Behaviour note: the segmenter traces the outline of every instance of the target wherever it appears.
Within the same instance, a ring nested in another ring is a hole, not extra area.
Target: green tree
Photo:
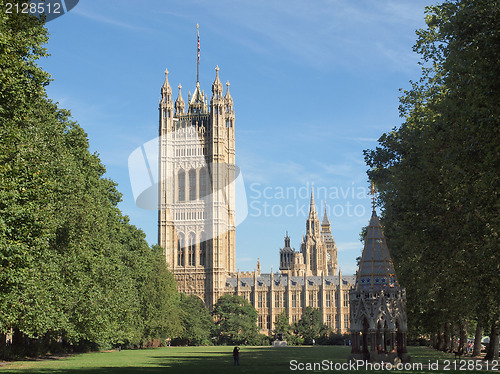
[[[498,1],[472,0],[450,1],[426,9],[427,28],[417,31],[418,38],[414,50],[422,55],[422,78],[402,95],[400,109],[404,122],[400,127],[382,136],[376,149],[365,151],[365,158],[371,169],[368,174],[378,187],[386,234],[401,281],[407,288],[409,321],[414,334],[429,333],[436,334],[435,340],[440,348],[451,349],[450,337],[458,327],[464,336],[467,322],[473,320],[495,332],[498,328],[500,297],[499,289],[500,253],[498,246],[500,191],[499,169],[500,131],[499,86],[500,62],[499,35],[500,9]]]
[[[180,301],[180,295],[177,291],[174,276],[168,271],[162,247],[154,246],[149,256],[146,256],[152,265],[140,286],[141,296],[141,311],[144,328],[143,338],[146,340],[172,338],[178,336],[182,330],[180,314],[181,314]]]
[[[258,333],[257,322],[257,312],[253,306],[244,298],[240,296],[225,294],[219,298],[215,305],[212,313],[215,319],[214,335],[218,339],[220,343],[231,344],[241,344],[246,341],[251,342],[257,340]]]
[[[211,344],[210,338],[214,325],[213,318],[202,300],[198,297],[194,295],[188,296],[184,294],[181,294],[180,304],[181,312],[181,317],[182,331],[179,337],[182,344],[191,345],[206,345]]]
[[[323,335],[327,332],[328,328],[322,323],[321,313],[319,309],[308,306],[304,309],[304,312],[300,320],[296,322],[294,326],[294,330],[295,334],[303,339],[305,344],[313,344],[313,339],[316,341]]]
[[[144,340],[178,334],[180,330],[178,299],[174,278],[167,270],[162,249],[148,247],[143,232],[132,226],[118,208],[121,197],[114,182],[104,177],[105,169],[97,155],[89,152],[87,135],[81,127],[71,120],[69,111],[60,108],[47,97],[45,89],[50,76],[36,65],[35,61],[47,53],[42,46],[47,40],[47,33],[42,21],[28,14],[1,12],[0,17],[0,306],[0,343],[11,327],[14,331],[13,343],[19,354],[37,354],[40,347],[44,351],[62,337],[65,345],[73,349],[108,347],[115,345],[136,344]],[[0,0],[0,8],[4,9],[5,2]],[[28,346],[32,352],[23,352]]]
[[[280,334],[282,337],[282,339],[287,341],[289,340],[292,329],[289,323],[289,317],[286,312],[287,311],[284,311],[278,315],[275,322],[274,327],[273,334],[276,339]]]

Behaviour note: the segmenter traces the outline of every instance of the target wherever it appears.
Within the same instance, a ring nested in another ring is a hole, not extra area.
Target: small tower
[[[184,114],[185,105],[184,101],[182,97],[181,88],[182,90],[182,86],[180,83],[178,87],[179,91],[178,96],[175,103],[175,112],[176,116],[183,114]]]
[[[327,256],[327,261],[328,275],[335,275],[337,272],[337,249],[331,230],[331,225],[327,215],[326,203],[323,218],[321,224],[321,235],[324,242],[326,246]]]
[[[295,251],[291,248],[290,243],[290,238],[287,231],[284,240],[284,247],[280,251],[280,264],[279,268],[282,274],[286,274],[291,275],[291,271],[293,267],[294,261],[294,257]]]
[[[320,222],[315,208],[314,193],[314,189],[312,187],[310,205],[310,209],[306,223],[306,233],[303,239],[300,250],[303,255],[306,268],[306,274],[309,275],[320,276],[328,273],[327,262],[327,255],[326,246],[321,235]]]
[[[399,285],[384,234],[373,203],[372,216],[365,237],[365,243],[356,279],[355,288],[349,292],[352,350],[350,360],[364,360],[372,362],[389,362],[394,363],[399,360],[403,362],[409,362],[410,358],[406,348],[407,330],[406,297],[405,289]],[[372,186],[372,194],[376,193]]]

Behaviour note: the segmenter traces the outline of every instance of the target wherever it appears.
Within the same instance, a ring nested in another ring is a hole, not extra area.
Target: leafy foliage
[[[257,316],[257,312],[253,306],[244,298],[240,296],[225,294],[219,298],[212,312],[215,319],[215,324],[214,333],[219,342],[223,344],[243,344],[246,340],[251,344],[258,339]]]
[[[305,307],[303,315],[300,320],[295,323],[294,328],[294,333],[303,339],[304,344],[313,344],[313,338],[315,342],[323,335],[327,332],[327,328],[322,322],[321,313],[319,309],[308,306]]]
[[[500,182],[497,170],[500,170],[500,106],[499,82],[500,70],[500,9],[498,1],[450,0],[426,9],[427,29],[417,31],[418,39],[413,49],[422,56],[422,76],[418,82],[412,82],[411,90],[402,92],[400,111],[405,121],[400,127],[380,137],[377,149],[365,151],[365,159],[370,168],[368,173],[379,189],[386,235],[401,281],[407,288],[409,321],[414,334],[448,332],[454,325],[463,327],[468,320],[475,320],[485,327],[498,324],[500,299],[500,255],[498,236],[499,230]]]
[[[212,316],[202,300],[198,297],[194,295],[188,296],[184,294],[181,294],[180,308],[181,308],[182,331],[179,337],[180,343],[186,345],[207,345],[211,344],[210,338],[214,325]]]
[[[87,136],[82,128],[70,119],[69,111],[61,109],[46,96],[45,87],[49,82],[49,75],[36,65],[36,60],[47,55],[42,45],[47,41],[47,33],[42,21],[28,14],[1,12],[0,17],[0,289],[0,338],[12,328],[14,332],[13,345],[20,353],[28,341],[32,347],[41,341],[46,346],[60,340],[73,349],[104,347],[126,344],[138,344],[144,340],[176,334],[181,330],[177,316],[178,298],[173,277],[167,270],[161,249],[148,247],[144,233],[133,226],[117,207],[121,197],[114,182],[104,177],[105,169],[97,155],[89,152]],[[4,2],[0,0],[0,7],[4,10]]]

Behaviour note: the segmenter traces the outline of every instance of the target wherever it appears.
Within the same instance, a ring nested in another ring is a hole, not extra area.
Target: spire
[[[169,87],[168,76],[168,69],[165,69],[165,80],[163,86],[164,87]]]
[[[358,271],[356,282],[356,289],[361,290],[379,290],[384,287],[397,287],[398,283],[394,267],[382,228],[378,218],[374,209],[367,231],[364,242],[365,243]]]
[[[310,212],[316,211],[315,210],[314,193],[314,185],[312,185],[311,193],[310,208]]]
[[[227,81],[226,86],[227,88],[225,97],[226,101],[227,101],[231,100],[232,102],[232,99],[229,89],[230,84],[229,81]]]
[[[168,69],[165,69],[165,80],[163,85],[162,86],[162,91],[161,89],[162,95],[163,96],[165,95],[163,94],[171,95],[172,91],[172,90],[169,84],[168,77]],[[165,98],[163,97],[162,97],[163,99]]]
[[[181,89],[182,87],[180,83],[178,87],[179,91],[178,96],[175,103],[175,110],[177,114],[182,113],[184,113],[185,105],[184,101],[182,97]]]
[[[329,218],[328,220],[327,214],[326,201],[325,204],[324,213],[322,221],[322,225],[327,226],[325,225],[330,225]]]
[[[219,67],[217,66],[215,70],[216,70],[216,77],[212,85],[212,95],[213,93],[212,99],[218,99],[222,97],[222,90],[223,92],[222,84],[219,77]]]

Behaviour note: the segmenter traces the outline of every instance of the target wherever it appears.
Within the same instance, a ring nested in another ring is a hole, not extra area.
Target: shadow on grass
[[[345,361],[349,351],[348,347],[341,349],[327,346],[275,348],[269,347],[241,347],[239,368],[234,366],[231,346],[224,347],[176,347],[144,350],[140,351],[127,351],[90,355],[82,355],[71,362],[66,360],[60,360],[60,362],[45,362],[45,365],[35,365],[43,363],[36,363],[30,367],[8,368],[10,373],[68,373],[83,374],[106,373],[232,373],[290,373],[290,360],[295,359],[306,361],[320,361],[327,358],[337,361]]]
[[[10,373],[32,373],[53,374],[58,373],[91,374],[103,373],[107,374],[116,373],[130,374],[135,373],[254,373],[262,374],[271,373],[291,373],[291,360],[304,363],[321,362],[325,360],[335,363],[346,363],[350,352],[350,347],[340,346],[309,346],[280,348],[264,347],[241,347],[239,367],[233,367],[232,346],[224,347],[175,347],[91,354],[84,354],[60,360],[51,360],[47,362],[32,362],[29,367],[9,368],[0,369],[0,374],[5,370]],[[452,355],[439,352],[423,347],[412,347],[410,351],[413,361],[425,363],[430,360],[445,359],[450,359]],[[445,372],[450,374],[450,371],[433,371],[433,373]],[[404,370],[398,373],[412,373]],[[359,373],[366,372],[359,369]]]

